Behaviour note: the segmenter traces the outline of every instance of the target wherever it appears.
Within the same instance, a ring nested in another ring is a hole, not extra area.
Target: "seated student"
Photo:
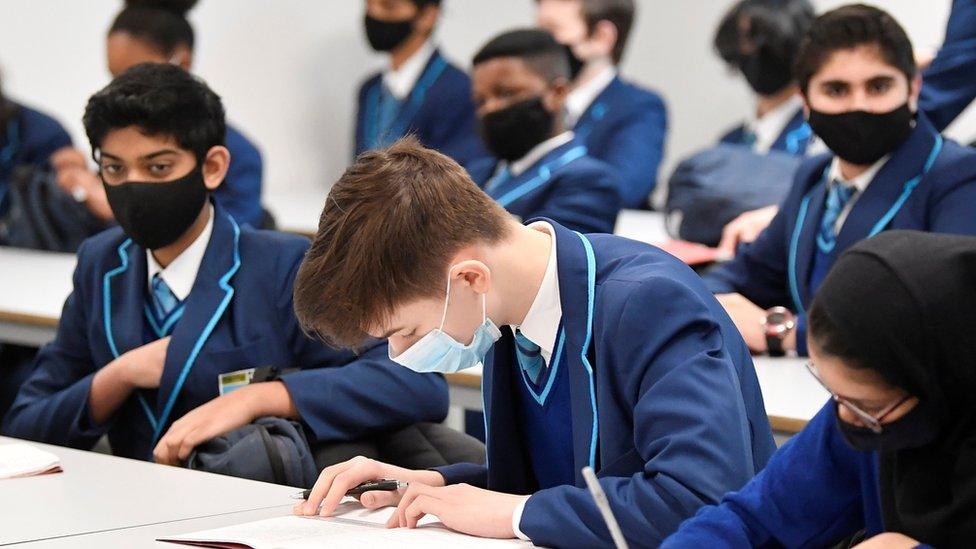
[[[432,40],[432,36],[441,13],[441,0],[366,0],[365,31],[370,46],[376,51],[389,53],[389,68],[368,78],[359,89],[355,139],[355,154],[388,145],[404,135],[415,134],[427,146],[447,154],[463,165],[473,160],[487,156],[474,130],[474,108],[471,102],[471,84],[468,75],[446,60]]]
[[[193,29],[186,17],[186,12],[196,4],[196,0],[169,1],[165,0],[126,0],[127,5],[117,16],[109,29],[107,41],[107,67],[114,78],[136,64],[148,62],[174,64],[188,71],[192,66],[195,37]],[[260,152],[252,142],[232,126],[228,125],[225,142],[231,156],[230,165],[225,181],[214,194],[221,205],[240,224],[260,228],[265,225],[265,214],[261,204],[262,182],[262,160]],[[110,211],[97,176],[86,170],[77,170],[60,182],[65,186],[78,188],[81,195],[90,197],[90,209],[97,214]]]
[[[490,40],[473,58],[473,90],[481,134],[488,148],[496,158],[484,159],[467,166],[470,176],[484,191],[512,214],[522,219],[549,217],[574,231],[612,233],[620,205],[619,176],[610,166],[589,156],[585,145],[576,139],[572,131],[565,131],[561,115],[567,95],[569,67],[564,50],[546,30],[525,29],[506,32]]]
[[[865,547],[908,548],[920,547],[973,547],[976,541],[976,421],[971,397],[976,391],[976,361],[971,327],[976,326],[976,238],[894,230],[855,245],[838,260],[809,309],[810,372],[835,396],[801,432],[775,454],[763,472],[738,492],[727,495],[719,506],[704,509],[664,543],[664,547],[833,547],[864,529]]]
[[[837,256],[858,241],[888,229],[906,229],[965,234],[976,234],[976,152],[944,139],[916,108],[919,86],[911,43],[901,26],[887,13],[871,6],[851,5],[829,11],[815,20],[799,52],[796,72],[812,129],[834,153],[812,158],[799,167],[792,189],[771,224],[732,261],[706,274],[706,284],[717,294],[753,351],[779,354],[789,349],[806,354],[804,312]],[[798,318],[781,309],[763,309],[788,306]]]
[[[537,0],[536,20],[539,26],[551,32],[559,43],[566,45],[570,56],[572,88],[566,99],[566,128],[573,129],[592,157],[608,163],[616,169],[620,178],[622,207],[646,209],[657,179],[658,169],[663,156],[667,126],[667,115],[664,102],[658,94],[621,78],[617,71],[625,50],[635,16],[635,0]]]
[[[301,237],[242,228],[210,194],[223,182],[230,156],[223,144],[226,131],[221,100],[207,86],[176,66],[144,63],[125,72],[90,99],[83,119],[110,203],[120,226],[89,239],[79,251],[73,291],[65,303],[55,340],[40,351],[32,375],[22,388],[2,427],[5,435],[88,449],[106,432],[116,455],[174,464],[186,459],[196,445],[267,415],[299,419],[315,442],[343,441],[382,429],[443,419],[447,409],[446,385],[440,376],[419,376],[388,361],[386,344],[373,344],[360,355],[334,350],[307,338],[299,327],[292,308],[292,281],[309,243]],[[266,366],[302,369],[274,381],[255,383],[218,396],[221,374]]]
[[[463,464],[437,470],[407,470],[360,457],[324,470],[307,502],[296,507],[296,513],[330,515],[347,489],[367,479],[393,478],[411,482],[390,525],[413,526],[423,513],[436,514],[449,528],[484,537],[521,537],[543,546],[574,547],[606,546],[611,540],[579,471],[586,465],[596,470],[626,537],[636,546],[656,544],[699,507],[749,479],[762,468],[774,448],[756,376],[747,349],[728,318],[691,269],[654,247],[611,235],[583,235],[544,218],[523,227],[479,189],[456,162],[407,138],[388,149],[362,155],[335,184],[325,205],[322,224],[295,281],[295,306],[301,325],[339,345],[355,346],[368,334],[389,339],[391,358],[411,371],[454,372],[483,362],[488,465]],[[397,504],[400,493],[366,493],[361,500],[369,507]]]
[[[928,115],[934,126],[941,131],[948,127],[976,98],[976,3],[971,0],[953,0],[943,44],[923,75],[923,84],[919,100],[919,108]]]
[[[814,10],[808,0],[740,0],[724,16],[714,36],[714,46],[723,60],[742,74],[755,94],[756,108],[747,121],[728,132],[719,140],[724,143],[741,144],[762,154],[772,150],[804,155],[813,133],[806,121],[801,98],[792,73],[792,66],[802,39],[814,18]]]

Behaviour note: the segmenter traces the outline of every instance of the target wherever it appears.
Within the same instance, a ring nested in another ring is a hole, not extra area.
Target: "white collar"
[[[196,278],[212,234],[214,219],[214,207],[210,205],[210,218],[200,235],[178,256],[165,268],[161,267],[150,251],[146,249],[147,261],[147,272],[149,287],[151,287],[153,276],[158,273],[176,297],[181,301],[185,300],[190,293]]]
[[[754,134],[756,138],[753,148],[756,152],[764,154],[768,152],[798,111],[802,109],[803,103],[799,94],[795,94],[781,104],[759,117],[754,114],[746,121],[745,128]]]
[[[383,73],[383,83],[396,99],[401,101],[408,96],[421,76],[436,48],[431,40],[427,40],[421,47],[396,70],[389,66]]]
[[[530,228],[549,234],[551,238],[551,245],[548,263],[541,285],[530,308],[521,324],[517,326],[512,326],[513,332],[516,328],[527,338],[540,347],[543,357],[548,366],[554,349],[558,330],[562,315],[559,287],[556,238],[554,229],[551,224],[543,221],[531,223]]]
[[[585,83],[573,89],[568,95],[565,103],[567,127],[573,127],[599,95],[608,87],[617,75],[616,69],[611,63]]]
[[[831,162],[828,174],[828,181],[831,185],[837,182],[842,182],[847,185],[853,185],[859,193],[864,191],[891,156],[889,153],[870,166],[866,171],[849,181],[842,176],[840,168],[840,161],[836,154]]]
[[[540,143],[534,147],[520,159],[510,163],[509,169],[512,176],[518,176],[529,168],[545,156],[559,147],[573,140],[574,135],[572,131],[566,131]]]

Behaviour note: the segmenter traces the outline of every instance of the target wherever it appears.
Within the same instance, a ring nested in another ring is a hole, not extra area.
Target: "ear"
[[[185,71],[189,72],[192,66],[193,54],[189,47],[185,45],[178,45],[176,48],[170,58],[170,62],[180,67]]]
[[[545,108],[551,112],[560,112],[564,106],[567,97],[570,90],[570,85],[568,80],[564,78],[558,78],[548,85],[548,93],[543,95],[543,101]]]
[[[426,36],[428,36],[432,34],[439,18],[440,7],[432,4],[424,7],[415,21],[414,30]]]
[[[471,259],[466,259],[452,263],[450,274],[451,280],[451,286],[454,287],[466,285],[479,294],[487,294],[491,286],[491,270],[486,264],[479,260]],[[471,254],[464,254],[464,257],[471,257]],[[456,259],[460,258],[462,254],[457,254]]]
[[[615,25],[607,20],[602,20],[597,22],[590,37],[590,41],[594,44],[600,54],[611,57],[615,47],[619,38],[619,34]]]
[[[918,101],[923,81],[921,71],[915,76],[910,83],[909,96],[908,100],[910,108],[915,113],[918,109]]]
[[[208,190],[213,191],[217,189],[223,181],[226,175],[231,159],[229,151],[225,146],[213,146],[207,153],[206,157],[204,158],[202,167],[204,183]]]

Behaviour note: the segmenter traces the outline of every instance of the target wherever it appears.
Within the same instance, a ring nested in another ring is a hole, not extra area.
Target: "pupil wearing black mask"
[[[393,64],[397,65],[415,52],[430,35],[437,17],[437,2],[408,0],[400,0],[392,3],[386,3],[371,1],[366,2],[366,12],[364,16],[364,24],[366,37],[372,49],[378,52],[389,52],[394,56]]]

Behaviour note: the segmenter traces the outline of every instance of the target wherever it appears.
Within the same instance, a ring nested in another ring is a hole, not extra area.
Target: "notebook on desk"
[[[13,443],[11,444],[0,444],[0,479],[25,477],[59,472],[61,471],[60,460],[56,455],[26,443]]]
[[[446,528],[433,516],[424,517],[416,529],[387,529],[385,525],[395,508],[386,508],[374,511],[363,509],[356,501],[342,504],[334,517],[312,517],[287,516],[157,539],[159,541],[192,546],[225,549],[307,549],[324,547],[335,548],[404,547],[456,549],[466,547],[487,549],[511,547],[531,547],[531,543],[514,540],[500,540],[480,538],[454,532]]]

